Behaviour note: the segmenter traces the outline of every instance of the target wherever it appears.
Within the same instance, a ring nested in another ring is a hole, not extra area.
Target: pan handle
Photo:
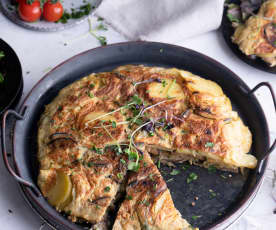
[[[273,101],[275,112],[276,110],[276,99],[274,91],[272,87],[269,82],[262,82],[258,84],[249,92],[249,95],[251,95],[257,90],[261,87],[264,86],[268,88],[271,94]],[[268,150],[262,157],[260,160],[260,162],[258,170],[260,173],[263,163],[263,162],[270,154],[276,147],[276,139],[275,139],[272,145]]]
[[[2,132],[1,141],[2,151],[4,163],[8,171],[15,179],[19,183],[28,187],[34,192],[36,196],[40,196],[41,195],[39,191],[34,184],[25,180],[16,174],[16,173],[10,165],[8,160],[6,148],[6,122],[7,118],[9,115],[13,115],[17,120],[22,120],[24,119],[24,115],[27,108],[26,106],[25,106],[22,111],[22,115],[13,110],[7,110],[4,114],[2,120]]]

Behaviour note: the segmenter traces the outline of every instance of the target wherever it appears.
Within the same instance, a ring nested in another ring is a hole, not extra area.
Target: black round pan
[[[260,58],[256,57],[257,58],[253,59],[243,53],[242,52],[237,45],[232,42],[231,38],[234,33],[234,29],[231,24],[231,23],[227,17],[227,6],[225,6],[224,9],[223,17],[221,27],[222,33],[225,41],[228,46],[233,52],[237,57],[249,65],[260,70],[265,71],[271,73],[276,73],[276,65],[275,67],[271,67],[265,62]],[[229,3],[234,3],[240,5],[241,0],[230,0],[226,2]]]
[[[0,84],[0,117],[4,112],[4,111],[16,105],[22,95],[23,85],[22,69],[21,66],[20,62],[16,54],[10,46],[5,42],[1,39],[0,40],[0,51],[3,51],[5,56],[0,60],[0,71],[4,76],[4,82]]]
[[[12,143],[13,149],[13,156],[16,172],[13,172],[7,161],[5,138],[2,139],[2,144],[4,160],[9,171],[20,183],[25,197],[37,213],[58,229],[86,229],[85,225],[75,224],[54,210],[41,195],[37,185],[37,174],[38,170],[37,159],[37,137],[38,121],[46,105],[51,102],[61,89],[71,83],[93,72],[110,71],[119,65],[134,64],[140,64],[151,66],[174,67],[190,71],[200,76],[217,82],[232,101],[234,106],[250,129],[253,135],[252,153],[257,157],[260,163],[255,170],[251,170],[245,175],[228,173],[217,170],[209,170],[195,166],[177,165],[182,172],[175,176],[170,175],[171,169],[165,166],[160,167],[162,174],[166,180],[176,206],[187,220],[193,225],[205,229],[221,229],[227,227],[241,215],[253,199],[262,181],[267,164],[269,152],[274,148],[276,143],[270,148],[268,126],[262,109],[253,93],[261,86],[268,86],[275,100],[272,89],[268,83],[262,83],[252,90],[236,75],[227,68],[214,60],[194,51],[182,47],[160,43],[146,42],[129,42],[102,47],[87,51],[74,57],[59,65],[38,82],[26,98],[18,114],[12,111],[6,112],[3,121],[3,133],[5,129],[5,120],[8,115],[15,115],[18,120],[15,124]],[[192,171],[198,175],[198,179],[188,184],[187,177]]]

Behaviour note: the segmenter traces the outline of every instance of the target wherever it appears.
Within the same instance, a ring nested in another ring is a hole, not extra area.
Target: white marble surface
[[[74,55],[86,50],[96,47],[100,44],[91,36],[87,34],[88,28],[88,23],[84,23],[74,28],[65,31],[53,33],[42,33],[29,31],[21,28],[6,19],[0,11],[0,37],[9,43],[16,51],[22,63],[25,83],[24,90],[24,97],[38,80],[47,72],[58,64]],[[225,44],[220,31],[215,31],[184,41],[178,41],[177,44],[190,48],[210,56],[219,61],[231,69],[237,74],[251,87],[262,81],[269,81],[276,88],[276,75],[271,74],[259,71],[247,65],[236,58]],[[38,230],[42,222],[27,205],[21,196],[18,187],[15,182],[5,170],[2,160],[0,160],[0,229],[11,230]],[[276,207],[276,203],[272,198],[271,194],[272,190],[272,170],[276,170],[276,152],[271,156],[269,167],[262,187],[253,203],[240,220],[228,229],[231,230],[271,230],[276,229],[276,215],[272,212]],[[271,130],[274,131],[274,139],[276,135],[276,120],[275,111],[269,94],[267,90],[262,90],[257,92],[257,96],[262,105],[268,120]],[[100,34],[107,36],[108,44],[125,41],[127,41],[120,35],[110,28],[109,30]],[[94,26],[98,22],[92,17]],[[63,45],[67,42],[67,46]],[[12,209],[12,213],[8,212]]]

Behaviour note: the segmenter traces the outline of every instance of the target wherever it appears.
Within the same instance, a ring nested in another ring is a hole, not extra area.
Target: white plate
[[[15,8],[11,3],[11,0],[0,0],[0,9],[3,13],[6,16],[12,21],[17,24],[25,28],[33,30],[46,32],[62,30],[71,27],[80,23],[84,21],[89,15],[86,15],[78,19],[69,19],[67,23],[64,24],[60,22],[58,23],[51,22],[47,22],[43,20],[40,20],[36,22],[31,23],[21,20]],[[63,0],[62,3],[64,8],[67,12],[71,13],[71,8],[77,9],[81,6],[85,5],[89,3],[93,7],[90,13],[91,15],[94,11],[100,4],[102,0],[86,0],[84,3],[84,0]]]

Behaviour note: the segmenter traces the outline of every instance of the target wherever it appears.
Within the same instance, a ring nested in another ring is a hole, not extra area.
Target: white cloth
[[[96,15],[104,18],[107,23],[130,40],[147,40],[171,43],[182,40],[186,38],[204,33],[213,30],[217,29],[220,25],[222,17],[224,0],[104,0],[96,11]]]

